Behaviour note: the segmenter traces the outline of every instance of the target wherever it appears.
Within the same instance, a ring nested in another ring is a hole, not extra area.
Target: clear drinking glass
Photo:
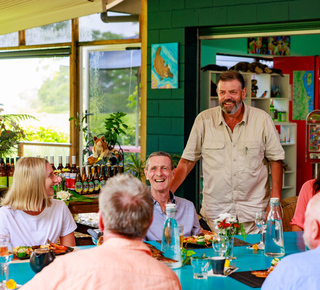
[[[265,245],[264,242],[264,237],[267,226],[267,219],[268,213],[265,211],[261,211],[256,213],[255,222],[255,223],[259,230],[260,236],[261,234],[261,239],[259,244],[257,245],[260,247],[258,248],[263,250]]]
[[[11,246],[10,236],[6,235],[0,235],[0,263],[2,271],[2,289],[7,289],[6,284],[7,280],[8,282],[9,269],[8,267],[10,262],[12,261],[13,257],[12,244]]]
[[[220,257],[223,257],[225,253],[228,249],[229,245],[229,238],[226,236],[222,235],[218,235],[214,237],[212,243],[213,249],[217,252],[218,252]]]

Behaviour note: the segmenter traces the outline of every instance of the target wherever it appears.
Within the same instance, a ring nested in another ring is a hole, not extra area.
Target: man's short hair
[[[140,238],[144,238],[152,221],[153,215],[153,202],[148,189],[146,185],[136,178],[128,174],[118,174],[107,181],[100,194],[99,201],[99,207],[102,214],[105,229],[111,232],[125,237],[131,239]]]
[[[169,158],[170,160],[171,165],[171,169],[172,171],[175,167],[171,157],[168,153],[161,151],[156,151],[149,155],[148,160],[147,158],[145,169],[148,170],[149,162],[150,158],[157,156],[164,156]]]
[[[238,80],[240,83],[242,91],[245,87],[245,82],[243,76],[238,71],[234,70],[229,70],[231,71],[227,71],[221,74],[218,79],[217,84],[216,83],[217,87],[220,81],[224,82],[227,81]]]

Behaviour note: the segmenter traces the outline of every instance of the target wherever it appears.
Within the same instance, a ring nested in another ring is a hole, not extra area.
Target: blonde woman
[[[61,244],[68,246],[75,246],[74,230],[76,229],[76,225],[69,210],[63,201],[52,199],[53,193],[53,187],[58,183],[58,179],[53,172],[52,167],[48,161],[42,158],[28,157],[20,159],[15,168],[12,186],[6,195],[2,203],[0,210],[0,235],[5,234],[10,235],[13,247],[22,246],[27,246],[42,245],[47,243],[47,238],[55,244],[60,237]]]

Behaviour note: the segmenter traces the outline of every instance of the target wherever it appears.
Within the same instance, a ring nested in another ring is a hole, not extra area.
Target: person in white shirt
[[[54,173],[52,167],[48,161],[43,158],[30,157],[20,158],[16,165],[14,173],[12,186],[5,196],[0,209],[0,235],[8,235],[10,236],[13,247],[24,246],[31,246],[47,244],[47,239],[54,243],[56,243],[60,237],[60,243],[66,246],[75,246],[75,242],[74,231],[77,227],[69,210],[63,201],[52,199],[54,192],[53,188],[58,182],[58,178]]]

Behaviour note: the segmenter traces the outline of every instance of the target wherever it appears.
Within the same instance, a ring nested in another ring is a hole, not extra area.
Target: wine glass
[[[229,239],[227,236],[221,235],[217,235],[216,237],[215,235],[212,241],[212,243],[213,249],[217,252],[218,252],[220,257],[223,257],[227,250],[228,250],[229,246]]]
[[[7,289],[6,284],[8,280],[9,269],[8,267],[10,262],[12,261],[13,257],[12,244],[11,246],[10,236],[6,235],[0,235],[0,263],[2,270],[2,289]]]
[[[265,211],[261,211],[256,213],[255,222],[255,223],[259,230],[259,232],[261,235],[261,239],[259,245],[258,243],[259,249],[264,249],[264,234],[266,230],[267,226],[267,219],[268,213]]]

